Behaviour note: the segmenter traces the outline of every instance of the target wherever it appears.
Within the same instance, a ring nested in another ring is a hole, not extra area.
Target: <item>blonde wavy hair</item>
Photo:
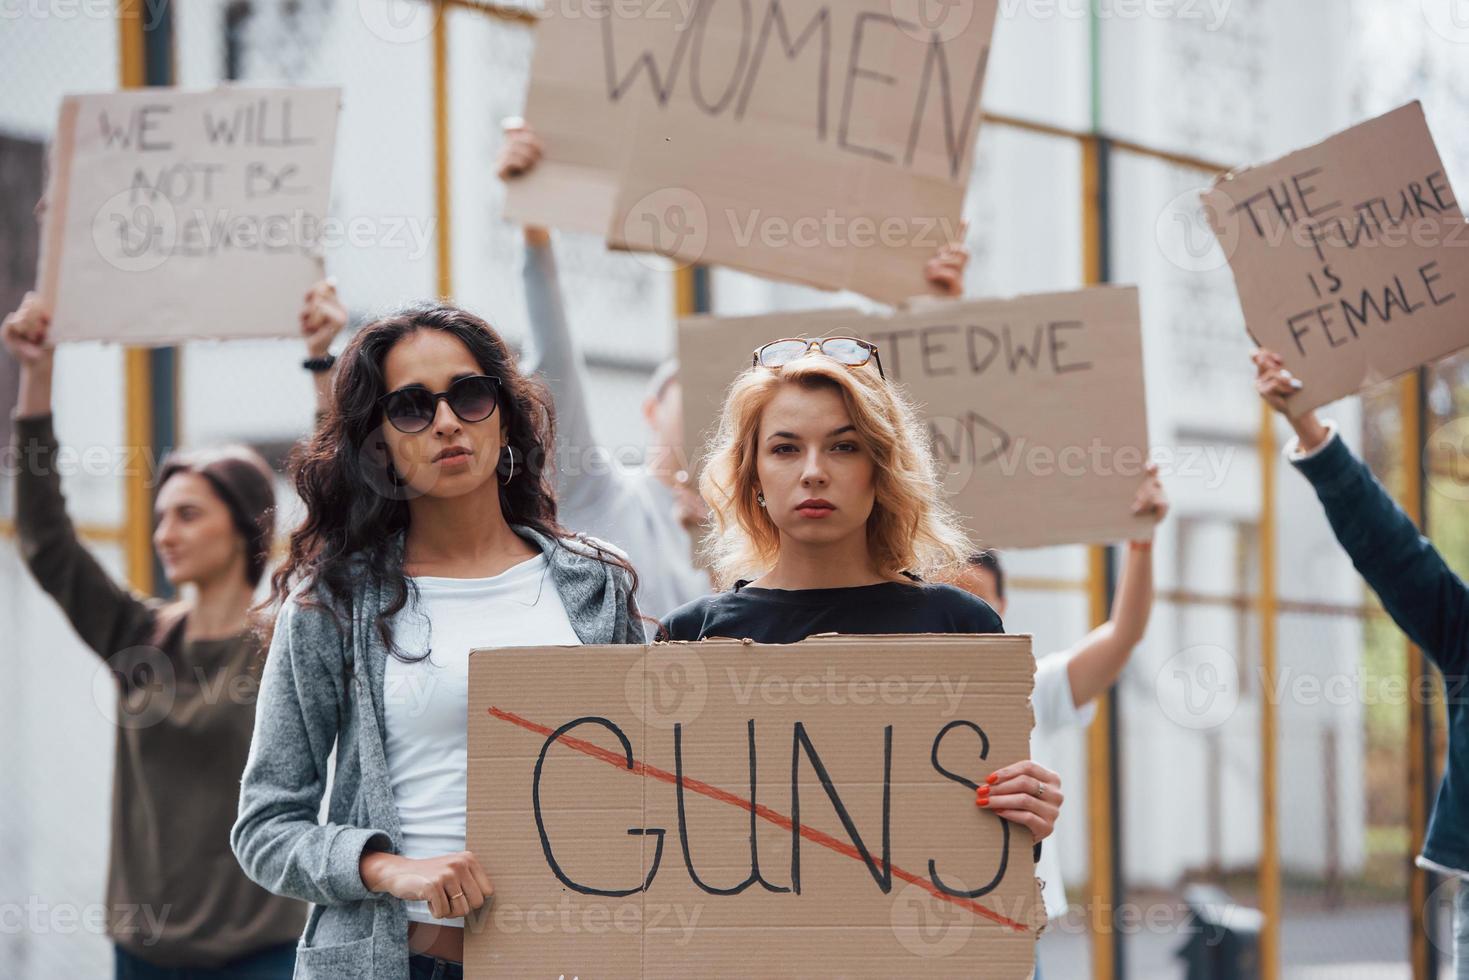
[[[699,490],[711,509],[712,525],[702,547],[720,589],[728,589],[737,579],[757,577],[773,567],[779,554],[779,531],[757,499],[759,430],[764,411],[781,387],[795,384],[809,390],[830,388],[840,393],[852,423],[874,464],[875,504],[867,526],[868,546],[875,565],[885,577],[899,579],[904,571],[929,579],[954,571],[974,549],[957,515],[943,502],[944,492],[926,428],[913,405],[871,367],[851,368],[821,354],[810,354],[778,368],[752,367],[735,380],[726,396],[717,431],[703,465]]]

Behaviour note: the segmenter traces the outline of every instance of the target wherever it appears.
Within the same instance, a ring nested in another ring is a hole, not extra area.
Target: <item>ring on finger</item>
[[[1033,794],[1039,799],[1044,799],[1045,795],[1045,787],[1043,783],[1038,780],[1036,782],[1036,787]]]

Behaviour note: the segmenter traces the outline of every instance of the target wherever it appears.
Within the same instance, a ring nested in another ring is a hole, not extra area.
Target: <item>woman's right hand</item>
[[[522,176],[534,168],[543,156],[544,147],[532,128],[523,119],[512,117],[501,122],[505,138],[496,162],[496,173],[502,181],[508,181]],[[549,232],[543,227],[527,225],[523,230],[528,244],[540,246],[549,243]]]
[[[1256,369],[1256,391],[1269,407],[1287,418],[1297,435],[1300,451],[1308,452],[1320,445],[1329,437],[1329,431],[1313,410],[1298,416],[1291,416],[1287,402],[1303,388],[1303,383],[1290,372],[1279,355],[1272,351],[1261,348],[1252,352],[1251,359]]]
[[[21,367],[16,413],[20,417],[44,416],[51,411],[51,388],[54,347],[49,341],[50,314],[37,294],[28,292],[17,310],[6,316],[0,326],[0,342]]]
[[[484,906],[493,894],[493,885],[473,852],[463,851],[426,859],[413,859],[385,852],[367,852],[360,858],[359,869],[363,882],[371,891],[390,894],[406,901],[427,901],[432,916],[443,919],[461,917]]]
[[[534,131],[524,120],[513,117],[503,121],[502,126],[505,138],[497,159],[496,168],[497,175],[502,181],[521,176],[533,169],[543,156],[544,148]]]
[[[40,296],[33,292],[27,292],[19,308],[5,317],[0,327],[0,339],[11,356],[24,368],[48,368],[51,364],[54,347],[46,342],[50,323],[50,313],[44,309]]]

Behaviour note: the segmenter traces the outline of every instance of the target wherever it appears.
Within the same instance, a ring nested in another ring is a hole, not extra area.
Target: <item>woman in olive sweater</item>
[[[19,401],[13,418],[17,452],[16,523],[20,551],[36,580],[59,604],[80,638],[106,662],[118,689],[106,930],[114,943],[117,980],[136,978],[288,978],[293,971],[295,943],[308,911],[303,903],[273,895],[248,880],[230,851],[229,832],[236,815],[239,781],[249,749],[263,649],[249,613],[273,536],[274,498],[271,470],[257,454],[243,447],[173,454],[159,471],[153,542],[170,584],[191,587],[188,598],[173,602],[140,596],[115,581],[81,543],[65,509],[51,417],[52,350],[47,339],[49,316],[34,293],[0,327],[5,347],[21,366]],[[306,297],[300,324],[316,367],[347,318],[331,284],[321,282]],[[318,397],[330,387],[318,380]]]

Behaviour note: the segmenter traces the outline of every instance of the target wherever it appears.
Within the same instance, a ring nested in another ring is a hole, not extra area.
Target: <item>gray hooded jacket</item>
[[[400,851],[401,833],[385,756],[384,676],[388,654],[376,630],[376,616],[391,600],[391,591],[365,574],[357,580],[345,636],[328,610],[298,604],[295,593],[280,611],[259,690],[253,739],[242,781],[238,814],[230,836],[232,849],[247,875],[269,891],[313,903],[297,951],[296,980],[404,980],[408,975],[407,920],[402,900],[369,891],[361,880],[358,861],[365,850]],[[542,550],[574,631],[584,644],[637,644],[645,641],[628,574],[596,559],[588,540],[555,540],[518,525],[516,532]],[[320,804],[327,784],[329,755],[337,751],[327,822],[319,821]],[[391,545],[401,557],[402,533]]]

